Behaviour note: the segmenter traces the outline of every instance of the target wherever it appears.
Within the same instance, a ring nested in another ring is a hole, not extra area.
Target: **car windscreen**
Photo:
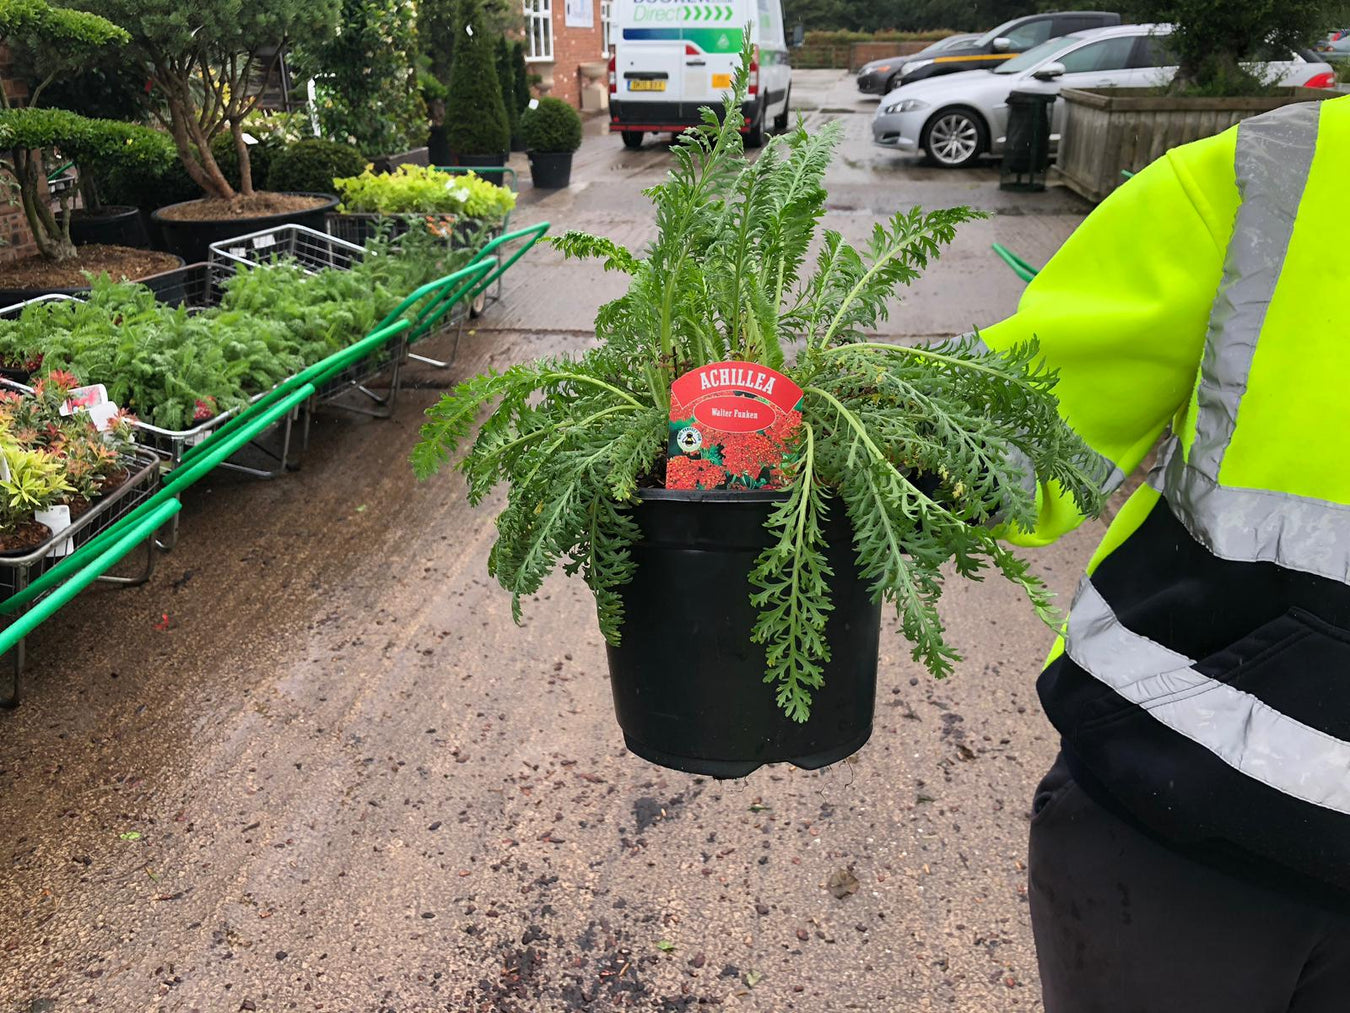
[[[1006,22],[987,32],[971,43],[972,47],[987,47],[997,38],[1004,34],[1005,30],[1021,19],[1015,19]]]
[[[1044,60],[1072,47],[1083,40],[1076,38],[1066,37],[1049,40],[1017,56],[1002,63],[992,71],[997,74],[1016,74],[1031,68]]]

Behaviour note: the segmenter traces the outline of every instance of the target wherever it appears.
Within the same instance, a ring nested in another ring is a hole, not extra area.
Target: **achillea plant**
[[[1060,419],[1052,391],[1056,376],[1039,363],[1034,344],[996,355],[971,338],[912,348],[867,340],[897,288],[914,280],[964,222],[980,215],[965,208],[903,211],[877,226],[860,250],[826,229],[812,268],[805,267],[826,203],[822,180],[840,133],[833,123],[812,134],[802,127],[773,140],[753,163],[745,159],[736,125],[748,71],[744,65],[721,117],[705,109],[703,126],[680,137],[667,181],[647,191],[656,206],[658,236],[642,255],[595,236],[571,232],[552,241],[566,256],[595,258],[632,278],[627,294],[601,308],[595,324],[600,346],[577,356],[521,365],[466,381],[431,409],[412,463],[423,478],[435,472],[471,435],[484,407],[493,406],[457,467],[467,477],[470,502],[478,503],[500,482],[510,488],[488,567],[519,605],[560,562],[569,574],[580,573],[596,595],[600,628],[615,643],[623,626],[622,589],[635,570],[627,549],[640,533],[631,513],[642,486],[663,483],[671,381],[693,368],[731,358],[781,369],[804,390],[803,425],[784,465],[787,493],[768,521],[770,541],[750,575],[766,675],[787,715],[805,721],[831,649],[824,636],[833,575],[823,552],[822,520],[830,510],[845,510],[853,526],[857,565],[876,595],[893,604],[914,656],[936,676],[948,674],[959,657],[947,641],[937,607],[947,563],[965,578],[991,567],[1022,588],[1043,619],[1055,621],[1047,588],[997,537],[996,521],[1030,526],[1036,517],[1031,478],[1058,482],[1088,514],[1100,508],[1099,460]]]

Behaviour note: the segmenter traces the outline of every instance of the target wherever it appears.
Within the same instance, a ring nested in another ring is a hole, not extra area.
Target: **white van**
[[[782,130],[788,127],[791,74],[780,0],[614,0],[615,54],[609,62],[610,130],[621,134],[626,147],[639,148],[645,132],[679,132],[700,122],[700,106],[720,107],[740,62],[744,27],[750,23],[753,59],[743,132],[748,147],[761,145],[766,129]]]

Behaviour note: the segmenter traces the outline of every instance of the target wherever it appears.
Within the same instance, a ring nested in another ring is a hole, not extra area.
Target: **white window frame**
[[[523,0],[526,37],[526,63],[552,62],[554,58],[554,40],[552,10],[552,0]]]
[[[615,0],[600,0],[600,12],[602,27],[602,55],[608,56],[613,52],[614,44],[613,30],[614,26],[613,10]]]

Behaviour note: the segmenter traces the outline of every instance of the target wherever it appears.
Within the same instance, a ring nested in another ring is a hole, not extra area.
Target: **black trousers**
[[[1347,1013],[1350,1009],[1350,917],[1326,911],[1203,865],[1163,847],[1092,800],[1073,779],[1061,756],[1042,782],[1034,798],[1029,851],[1030,905],[1046,1013]]]

